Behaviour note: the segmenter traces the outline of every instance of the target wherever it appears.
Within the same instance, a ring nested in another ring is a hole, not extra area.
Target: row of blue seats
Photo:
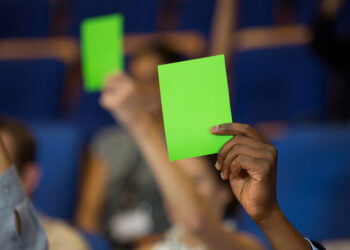
[[[148,0],[141,1],[133,0],[121,0],[117,1],[111,0],[70,0],[67,9],[67,16],[69,16],[69,27],[67,27],[66,34],[79,36],[79,27],[82,20],[88,17],[114,13],[122,13],[125,17],[125,32],[155,32],[159,27],[160,19],[160,8],[168,1]],[[55,5],[53,1],[45,0],[36,0],[31,2],[20,0],[8,0],[0,2],[0,37],[44,37],[50,35],[50,30],[54,17]],[[210,0],[202,1],[196,0],[192,0],[180,5],[182,18],[178,26],[179,29],[193,29],[200,30],[208,35],[210,29],[211,19],[213,13],[215,0]],[[56,1],[56,5],[60,3],[60,1]]]
[[[304,235],[318,241],[338,239],[350,238],[350,229],[349,231],[350,217],[346,215],[350,208],[350,183],[348,180],[350,176],[350,129],[349,125],[334,124],[312,125],[304,125],[291,127],[282,138],[275,141],[274,144],[279,151],[278,162],[277,194],[280,206],[293,225]],[[248,215],[242,212],[240,218],[239,225],[241,229],[259,236],[261,240],[267,243],[266,239],[255,223],[250,219]]]
[[[59,218],[69,222],[73,222],[75,208],[78,198],[78,193],[81,175],[81,162],[83,151],[83,138],[79,128],[74,122],[54,121],[36,121],[26,121],[37,142],[38,152],[37,159],[40,166],[42,176],[38,187],[33,197],[33,202],[36,208],[39,212],[54,218]],[[82,236],[84,237],[92,250],[109,250],[113,248],[103,236],[90,232],[81,231]]]
[[[67,72],[64,64],[56,60],[46,59],[44,60],[1,61],[0,62],[0,114],[17,117],[27,120],[38,120],[47,119],[55,120],[59,119],[64,120],[68,120],[81,126],[84,138],[88,139],[90,135],[102,126],[113,122],[111,116],[99,106],[98,102],[99,94],[89,94],[82,92],[80,97],[69,111],[62,110],[63,105],[64,85]]]
[[[234,120],[246,123],[255,123],[261,121],[277,121],[275,120],[290,122],[310,120],[320,120],[329,118],[328,112],[329,108],[328,101],[329,97],[328,75],[327,68],[309,46],[291,46],[287,47],[274,48],[246,51],[235,53],[234,64],[232,68],[233,80],[233,88],[231,100]]]
[[[289,127],[283,136],[273,142],[279,151],[278,170],[278,197],[281,207],[292,222],[303,234],[316,240],[344,238],[350,238],[350,232],[348,228],[350,217],[346,215],[350,208],[349,192],[350,184],[348,180],[350,176],[350,125],[336,124],[304,124]],[[82,142],[79,128],[72,123],[52,122],[30,122],[29,124],[37,139],[39,151],[38,160],[42,167],[43,177],[37,192],[34,197],[34,203],[39,210],[51,216],[72,220],[77,195],[79,172],[78,168],[82,149]],[[254,222],[246,214],[241,213],[239,221],[239,228],[257,235],[266,241]]]
[[[182,30],[197,30],[201,31],[205,34],[209,35],[216,1],[212,0],[191,0],[183,1],[145,0],[141,1],[133,0],[69,0],[66,8],[67,14],[70,18],[66,33],[73,35],[78,35],[80,22],[87,17],[118,12],[124,14],[126,19],[125,28],[126,32],[154,32],[160,27],[159,24],[167,20],[159,20],[164,17],[160,15],[160,9],[165,3],[178,2],[180,20],[176,28]],[[0,37],[44,37],[51,34],[51,27],[56,17],[55,12],[59,7],[60,2],[66,2],[64,1],[35,0],[30,2],[23,0],[6,0],[0,2]],[[240,28],[260,26],[271,26],[276,24],[276,9],[282,1],[278,0],[240,0],[238,3],[239,10],[238,15],[238,24]],[[294,2],[295,14],[295,23],[311,24],[315,19],[321,2],[317,0],[299,0]],[[343,16],[348,17],[345,13]]]
[[[327,73],[326,68],[307,46],[291,46],[289,47],[262,49],[258,50],[239,52],[234,55],[234,64],[231,71],[232,75],[232,101],[233,119],[240,122],[253,123],[261,121],[272,121],[277,120],[291,122],[296,121],[325,119],[328,115],[328,98]],[[102,126],[113,122],[112,117],[98,105],[99,93],[87,94],[82,91],[76,105],[67,112],[61,111],[65,74],[66,69],[61,62],[52,60],[34,60],[32,61],[6,61],[0,62],[0,79],[1,83],[0,100],[0,113],[11,115],[27,119],[52,119],[63,118],[79,123],[86,139]]]

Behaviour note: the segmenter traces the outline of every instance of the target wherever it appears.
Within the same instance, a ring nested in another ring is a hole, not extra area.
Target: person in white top
[[[213,249],[218,250],[225,249],[262,249],[261,245],[252,237],[236,232],[231,232],[227,230],[221,219],[218,204],[219,200],[214,191],[206,190],[206,194],[213,192],[213,196],[204,195],[190,177],[194,173],[205,173],[205,167],[200,157],[173,162],[169,161],[161,128],[153,121],[151,117],[142,107],[133,80],[125,74],[114,74],[107,78],[104,90],[100,100],[101,105],[111,113],[133,138],[144,156],[155,177],[162,194],[165,203],[170,211],[172,221],[181,226],[182,233],[180,246],[184,249]],[[217,135],[227,134],[236,136],[224,145],[218,156],[216,168],[221,171],[221,178],[229,181],[233,193],[246,211],[260,227],[267,237],[274,249],[292,250],[310,250],[311,246],[309,241],[302,236],[288,221],[284,216],[278,205],[276,197],[276,174],[277,150],[269,143],[254,129],[248,125],[232,123],[212,127],[211,132]],[[203,189],[210,189],[215,186],[205,184]]]
[[[139,98],[135,82],[127,74],[118,74],[108,78],[101,100],[102,106],[108,109],[111,113],[131,136],[142,153],[156,180],[168,211],[169,220],[176,226],[177,237],[175,237],[177,242],[172,242],[172,247],[181,245],[185,249],[213,249],[217,250],[224,249],[262,249],[261,245],[251,236],[240,232],[228,230],[222,219],[226,205],[233,199],[229,186],[225,186],[210,168],[215,169],[203,158],[194,158],[172,162],[168,160],[162,128],[154,121],[150,115],[143,107]]]

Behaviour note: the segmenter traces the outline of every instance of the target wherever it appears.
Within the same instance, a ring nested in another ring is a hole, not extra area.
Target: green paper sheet
[[[218,153],[219,149],[233,136],[221,136],[210,134],[210,127],[220,124],[232,122],[227,78],[224,55],[219,55],[210,57],[163,65],[158,66],[163,117],[168,151],[170,161]]]
[[[82,65],[82,69],[84,81],[84,87],[87,92],[91,92],[100,91],[103,87],[103,83],[107,74],[114,71],[122,71],[124,62],[123,51],[123,16],[119,14],[113,14],[85,19],[81,25],[81,43]]]

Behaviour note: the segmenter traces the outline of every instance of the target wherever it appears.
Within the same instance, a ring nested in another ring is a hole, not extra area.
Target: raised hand
[[[256,221],[261,220],[269,216],[269,214],[278,208],[276,196],[276,172],[277,150],[270,144],[254,129],[248,125],[234,123],[230,124],[223,124],[212,128],[212,133],[219,135],[234,135],[234,137],[225,144],[219,152],[216,167],[221,173],[222,179],[229,180],[233,192],[248,214]]]
[[[137,96],[135,84],[131,77],[124,73],[120,73],[111,75],[107,78],[105,83],[105,87],[101,95],[100,102],[101,106],[107,110],[113,115],[120,121],[124,123],[134,122],[139,112],[140,112],[142,105],[140,105],[138,96]]]
[[[254,129],[251,126],[243,124],[233,123],[216,126],[211,129],[212,133],[219,135],[234,135],[234,137],[223,146],[219,153],[216,167],[221,173],[222,178],[230,181],[232,190],[238,200],[246,211],[258,225],[268,239],[273,249],[278,250],[311,250],[310,245],[298,231],[293,226],[284,215],[277,202],[276,193],[277,150],[269,143]]]

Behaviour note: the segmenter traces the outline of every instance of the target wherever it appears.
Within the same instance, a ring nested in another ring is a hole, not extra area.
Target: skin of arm
[[[182,224],[187,230],[197,237],[211,249],[261,249],[256,243],[249,242],[246,237],[236,236],[234,237],[224,229],[220,220],[213,212],[210,207],[198,194],[193,183],[176,165],[181,163],[170,162],[168,158],[165,143],[160,129],[147,113],[142,110],[142,105],[139,104],[135,87],[131,79],[127,76],[123,74],[110,76],[106,82],[106,86],[100,101],[102,106],[111,112],[114,117],[121,123],[133,138],[149,165],[155,177],[164,199],[166,203],[175,214],[176,220]]]
[[[301,234],[293,227],[284,215],[278,204],[276,196],[276,180],[277,158],[277,149],[269,143],[252,127],[244,124],[233,123],[215,126],[211,129],[212,133],[218,135],[236,135],[225,144],[219,152],[218,159],[216,166],[217,170],[221,171],[221,177],[225,180],[229,180],[231,185],[232,190],[238,200],[252,219],[256,222],[268,239],[273,248],[277,250],[291,250],[295,249],[302,250],[310,250],[311,247]]]
[[[75,220],[77,225],[81,228],[90,232],[96,232],[100,231],[100,220],[102,213],[101,211],[102,209],[104,198],[105,184],[107,181],[107,176],[108,176],[106,164],[99,157],[95,155],[92,152],[87,156],[86,167],[82,185],[80,197],[77,208],[76,216]]]
[[[11,166],[11,161],[9,156],[5,148],[0,134],[0,175],[10,168]]]
[[[211,49],[210,54],[213,55],[221,54],[230,55],[232,45],[234,29],[235,27],[237,10],[237,0],[217,0],[216,3],[212,28],[212,35]]]

